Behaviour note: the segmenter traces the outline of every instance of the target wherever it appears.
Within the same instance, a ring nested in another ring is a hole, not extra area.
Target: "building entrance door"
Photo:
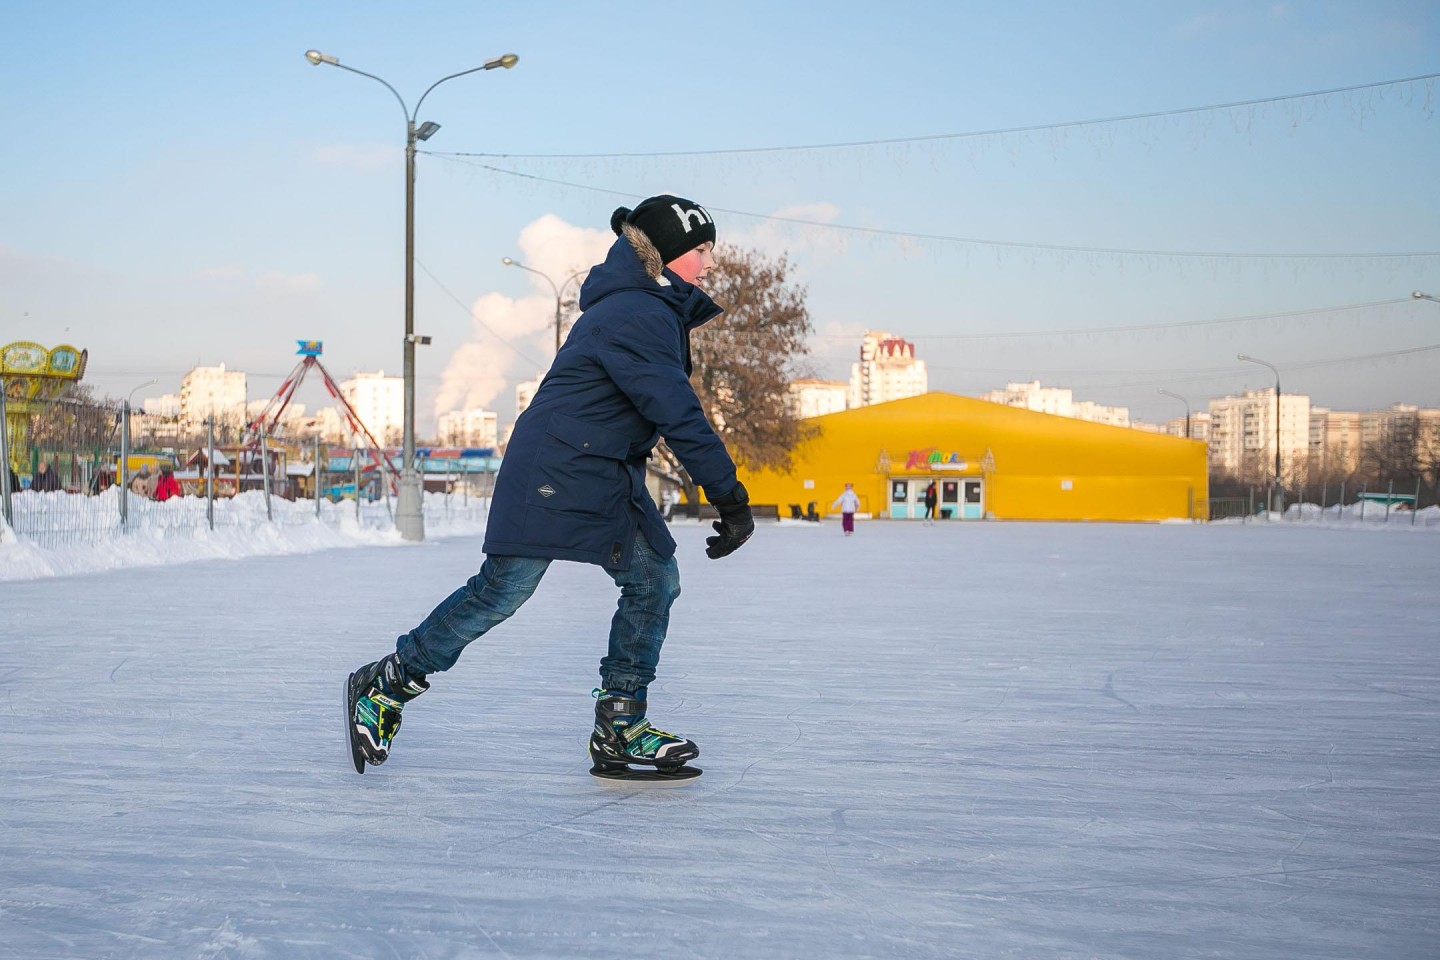
[[[963,516],[960,503],[960,491],[961,481],[956,479],[945,479],[939,483],[939,500],[936,519],[943,520],[959,519]]]
[[[978,478],[932,477],[892,477],[887,516],[896,519],[922,519],[925,515],[924,493],[928,485],[933,481],[937,486],[936,520],[979,519],[983,517],[982,480]]]
[[[983,488],[983,480],[977,479],[963,479],[963,502],[960,515],[963,519],[983,519],[984,515]]]
[[[928,482],[928,478],[892,478],[889,502],[888,517],[895,519],[917,519],[924,517],[924,491]]]

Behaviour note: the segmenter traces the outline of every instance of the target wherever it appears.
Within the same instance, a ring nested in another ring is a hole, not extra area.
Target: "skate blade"
[[[354,674],[352,672],[344,682],[343,695],[345,743],[348,756],[358,774],[363,774],[365,770],[365,762],[357,744],[354,726],[354,706],[351,692]]]
[[[616,783],[637,783],[651,785],[676,785],[685,783],[700,776],[703,772],[700,768],[686,765],[667,770],[644,768],[635,768],[622,765],[618,766],[604,767],[597,764],[590,769],[591,775],[599,779]]]

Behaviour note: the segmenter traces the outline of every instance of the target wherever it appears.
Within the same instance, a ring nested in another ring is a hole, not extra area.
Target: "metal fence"
[[[1283,499],[1279,509],[1270,508],[1275,502],[1274,490],[1263,487],[1250,488],[1246,497],[1211,498],[1208,502],[1208,518],[1212,521],[1239,520],[1243,522],[1333,523],[1406,524],[1413,526],[1430,526],[1440,524],[1440,510],[1433,505],[1422,507],[1423,486],[1417,484],[1408,492],[1398,492],[1395,484],[1386,481],[1373,490],[1367,485],[1347,490],[1344,484],[1299,489]]]

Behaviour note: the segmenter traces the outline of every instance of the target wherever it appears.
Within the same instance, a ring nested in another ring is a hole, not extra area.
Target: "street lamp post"
[[[562,309],[563,305],[562,294],[571,282],[587,274],[589,269],[579,270],[564,280],[561,284],[557,285],[549,275],[539,270],[530,267],[509,257],[504,257],[501,263],[507,266],[513,266],[540,276],[548,282],[552,288],[556,299],[555,316],[555,350],[558,355],[562,340]]]
[[[1274,463],[1275,485],[1272,508],[1277,512],[1283,513],[1283,495],[1281,481],[1281,447],[1280,443],[1281,433],[1281,388],[1279,371],[1274,365],[1262,360],[1243,354],[1237,354],[1237,359],[1266,366],[1275,374],[1276,380],[1275,390],[1276,394],[1276,424],[1275,431],[1276,441]]]
[[[486,61],[483,65],[443,77],[430,85],[421,96],[412,111],[392,85],[377,76],[341,64],[336,57],[310,49],[304,56],[313,65],[327,64],[375,80],[390,90],[400,104],[406,119],[405,226],[405,334],[403,343],[404,411],[402,462],[395,521],[402,538],[416,542],[424,539],[422,504],[422,481],[415,464],[415,347],[417,343],[428,343],[428,337],[417,337],[414,332],[414,195],[416,142],[428,140],[440,128],[439,124],[428,121],[417,126],[416,121],[420,107],[430,92],[446,81],[480,71],[513,67],[518,61],[516,54],[508,54]]]
[[[128,466],[130,446],[130,420],[132,395],[139,390],[158,383],[158,379],[152,379],[131,389],[122,405],[120,437],[121,444],[120,489],[119,493],[120,515],[122,527],[126,526],[128,522],[129,477]]]
[[[1184,403],[1186,409],[1185,428],[1185,439],[1192,439],[1191,420],[1191,408],[1187,399],[1179,395],[1161,388],[1158,393],[1178,400]]]

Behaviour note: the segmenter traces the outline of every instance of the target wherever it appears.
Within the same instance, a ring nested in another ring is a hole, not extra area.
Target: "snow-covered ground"
[[[999,524],[862,523],[851,539],[830,523],[767,525],[733,558],[705,560],[702,525],[676,525],[684,583],[651,706],[657,721],[699,741],[706,775],[684,788],[617,787],[588,777],[584,745],[614,587],[598,569],[559,563],[519,615],[477,643],[410,708],[391,763],[358,777],[342,754],[339,697],[346,671],[381,654],[481,561],[478,536],[235,557],[83,573],[80,567],[0,581],[0,956],[23,958],[171,957],[1078,958],[1430,958],[1440,937],[1440,539],[1434,526]]]

